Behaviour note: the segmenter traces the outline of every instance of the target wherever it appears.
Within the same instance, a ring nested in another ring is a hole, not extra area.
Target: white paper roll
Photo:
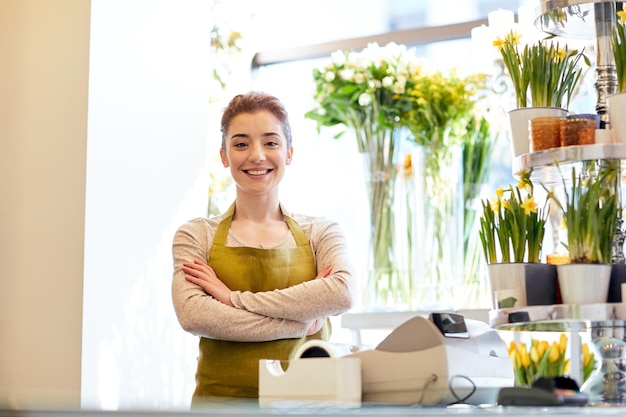
[[[294,359],[305,358],[327,357],[331,358],[335,358],[335,353],[333,347],[329,343],[322,340],[309,340],[300,346],[300,347],[296,352],[293,357]]]

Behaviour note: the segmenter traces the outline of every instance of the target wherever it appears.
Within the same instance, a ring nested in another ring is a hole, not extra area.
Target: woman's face
[[[254,113],[241,113],[232,119],[226,133],[224,148],[220,152],[222,161],[225,167],[230,167],[232,177],[237,184],[238,190],[252,194],[263,194],[277,189],[284,175],[285,166],[290,164],[293,150],[288,145],[280,121],[269,111],[262,110]]]

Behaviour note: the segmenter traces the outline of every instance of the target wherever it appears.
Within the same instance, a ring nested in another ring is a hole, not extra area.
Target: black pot
[[[609,287],[609,291],[607,301],[610,303],[618,303],[622,302],[621,284],[626,282],[626,264],[613,264],[612,267],[610,280]]]
[[[558,282],[557,269],[555,265],[539,263],[530,263],[526,265],[525,278],[527,303],[529,306],[536,305],[551,305],[557,303]],[[626,269],[625,276],[626,278]]]

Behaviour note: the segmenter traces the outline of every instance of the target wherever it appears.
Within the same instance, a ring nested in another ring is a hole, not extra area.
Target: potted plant
[[[571,304],[603,303],[607,301],[609,284],[612,266],[613,244],[618,213],[618,204],[616,192],[619,170],[611,161],[593,162],[584,163],[579,173],[572,167],[570,187],[563,177],[563,202],[551,191],[547,197],[553,199],[562,212],[567,232],[567,249],[569,254],[570,264],[557,265],[558,277],[563,303]]]
[[[515,92],[516,108],[509,113],[513,150],[515,156],[529,152],[528,127],[528,121],[534,118],[546,116],[564,117],[568,113],[567,109],[572,95],[581,77],[582,69],[579,64],[581,57],[589,64],[587,57],[577,50],[571,50],[565,45],[553,42],[550,37],[530,45],[521,46],[520,35],[511,30],[503,39],[496,39],[493,44],[498,47]]]
[[[626,18],[626,4],[622,3],[622,10],[617,12],[618,18],[613,30],[612,43],[612,47],[617,77],[617,93],[608,97],[607,100],[612,140],[616,143],[622,143],[626,142],[626,120],[623,116],[626,111],[626,30],[625,26]]]
[[[534,186],[530,178],[530,172],[525,172],[521,176],[517,187],[499,188],[494,199],[482,201],[483,211],[480,221],[479,235],[488,268],[493,308],[500,308],[539,304],[553,304],[556,300],[556,271],[553,265],[540,263],[543,242],[548,214],[547,200],[543,208],[538,209],[534,196]]]

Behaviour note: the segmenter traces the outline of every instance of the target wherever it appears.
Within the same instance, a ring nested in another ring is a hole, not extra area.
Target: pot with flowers
[[[510,132],[514,157],[529,152],[530,147],[529,136],[529,120],[540,117],[563,117],[567,115],[570,99],[581,77],[582,69],[578,63],[583,57],[589,66],[589,61],[583,53],[576,50],[569,50],[567,46],[554,43],[550,37],[532,44],[521,46],[521,36],[514,31],[510,31],[503,39],[498,39],[493,43],[500,51],[504,64],[512,83],[516,101],[516,109],[509,111]],[[542,146],[538,146],[533,150],[539,150]]]
[[[626,114],[626,3],[622,3],[622,9],[617,12],[618,18],[613,30],[612,43],[613,53],[617,77],[617,93],[609,96],[607,101],[612,141],[615,143],[626,143],[626,117],[623,116]]]
[[[619,170],[612,161],[587,161],[579,171],[572,167],[570,186],[563,177],[563,197],[559,198],[553,191],[549,193],[548,198],[553,199],[562,212],[567,232],[567,241],[566,245],[569,255],[570,263],[557,266],[559,286],[564,304],[580,304],[603,303],[607,301],[612,264],[618,207],[616,191]]]
[[[314,98],[316,102],[315,108],[306,113],[306,117],[315,120],[319,128],[336,126],[340,128],[337,138],[348,131],[355,137],[358,151],[363,156],[365,180],[369,201],[369,254],[368,279],[364,291],[365,305],[383,307],[387,306],[407,308],[411,298],[412,272],[406,263],[410,253],[406,248],[411,236],[404,220],[396,217],[395,198],[397,171],[402,127],[407,113],[411,108],[411,100],[408,91],[413,82],[411,75],[416,64],[416,54],[404,46],[393,43],[382,46],[372,43],[360,51],[335,51],[327,65],[314,70],[313,77],[316,88]]]
[[[534,196],[534,187],[528,171],[521,175],[517,187],[499,188],[496,192],[496,197],[491,200],[482,200],[483,213],[481,217],[479,234],[488,269],[492,307],[495,309],[517,307],[527,305],[537,305],[554,304],[556,300],[556,270],[554,266],[540,262],[548,210],[547,201],[543,208],[538,208]]]

